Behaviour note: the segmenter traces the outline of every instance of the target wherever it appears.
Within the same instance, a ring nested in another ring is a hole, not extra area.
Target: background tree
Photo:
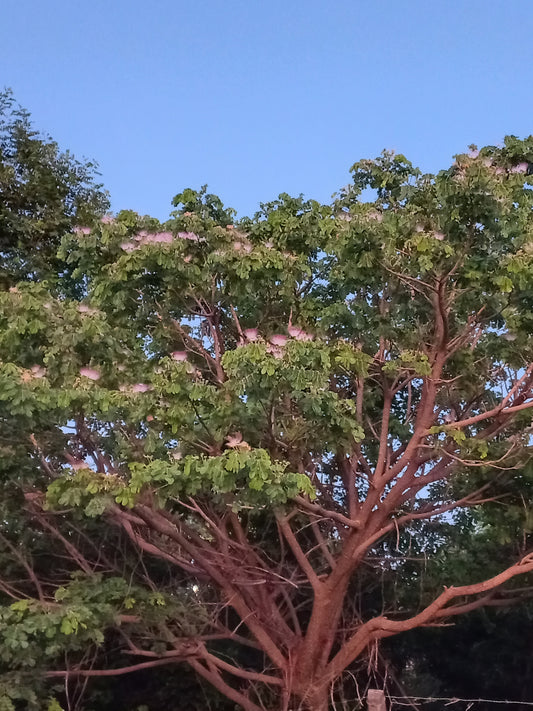
[[[61,152],[55,142],[33,130],[28,112],[16,104],[12,91],[0,92],[0,281],[10,286],[20,280],[38,281],[57,277],[65,267],[57,258],[57,251],[63,236],[77,224],[89,224],[96,217],[101,217],[109,207],[107,195],[94,181],[96,166],[93,162],[76,160],[69,152]]]
[[[70,684],[168,666],[189,669],[245,711],[267,708],[326,710],[343,693],[346,674],[384,639],[486,606],[504,606],[526,594],[516,578],[533,570],[527,534],[481,569],[451,570],[444,591],[441,576],[427,574],[405,559],[408,540],[424,555],[437,557],[445,539],[439,532],[470,508],[490,505],[530,477],[530,433],[533,402],[532,314],[532,140],[510,138],[503,148],[476,149],[436,176],[422,175],[403,157],[389,154],[353,166],[354,183],[329,206],[282,195],[249,220],[228,224],[231,214],[213,196],[188,190],[176,197],[177,211],[166,225],[126,212],[65,235],[59,256],[83,287],[84,299],[58,298],[45,286],[27,282],[0,293],[4,511],[1,521],[5,564],[0,582],[6,602],[0,613],[1,660],[20,683],[41,670],[45,679]],[[360,201],[361,190],[375,190],[373,202]],[[419,575],[419,586],[407,585],[410,575]]]

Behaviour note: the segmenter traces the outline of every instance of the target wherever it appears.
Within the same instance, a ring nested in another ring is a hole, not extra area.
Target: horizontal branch
[[[128,666],[114,669],[95,670],[93,669],[71,669],[45,672],[44,676],[47,678],[57,678],[74,676],[83,677],[110,677],[123,675],[136,672],[145,669],[169,664],[176,663],[177,657],[171,657],[143,662]]]

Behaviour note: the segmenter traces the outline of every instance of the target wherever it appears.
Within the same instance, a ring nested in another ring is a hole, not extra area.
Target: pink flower
[[[490,158],[485,158],[484,160],[483,158],[482,164],[486,167],[490,167],[492,164],[492,159]]]
[[[415,232],[419,233],[424,232],[424,226],[420,224],[417,224],[415,227]]]
[[[131,242],[124,242],[120,244],[120,248],[125,251],[127,252],[131,252],[137,249],[137,245]]]
[[[242,243],[237,241],[233,243],[233,249],[236,251],[240,251],[243,245],[242,244]]]
[[[310,334],[309,334],[302,329],[294,326],[289,326],[288,331],[289,335],[297,340],[304,341],[311,341],[314,337]]]
[[[437,231],[433,233],[433,237],[438,240],[441,241],[445,239],[445,235],[441,232],[439,232]]]
[[[77,234],[89,235],[91,232],[91,228],[87,227],[83,227],[79,226],[80,227],[76,227],[74,231]]]
[[[173,236],[171,232],[159,232],[161,233],[150,234],[146,236],[144,241],[147,243],[171,243],[173,240]]]
[[[109,215],[104,215],[106,216],[102,217],[101,222],[104,224],[109,224],[114,222],[114,220],[113,216]]]
[[[84,304],[80,304],[78,307],[78,311],[83,314],[86,314],[93,315],[98,313],[98,310],[90,307]]]
[[[243,439],[241,432],[237,432],[233,435],[230,435],[226,437],[226,443],[227,447],[232,448],[238,447],[241,443],[242,443]]]
[[[193,232],[178,232],[178,236],[179,238],[193,241],[199,241],[200,239],[198,235]]]
[[[469,153],[469,157],[473,159],[476,159],[479,155],[479,150],[475,149],[477,150],[471,150]]]
[[[258,334],[258,329],[256,328],[247,328],[249,329],[244,329],[243,333],[248,341],[254,341],[258,340],[259,335]]]
[[[526,162],[521,162],[512,168],[511,171],[513,173],[527,173],[528,167],[528,163]]]
[[[152,389],[150,385],[143,383],[136,383],[138,384],[134,384],[131,388],[131,391],[135,393],[139,393],[146,392]]]
[[[35,365],[31,367],[31,372],[34,378],[41,378],[45,376],[46,374],[46,369],[41,366],[37,365]]]
[[[253,248],[252,247],[252,246],[248,244],[244,244],[246,245],[243,245],[243,251],[246,253],[251,253]]]
[[[148,415],[146,419],[148,421],[146,422],[150,422],[154,421],[154,416],[152,415]]]
[[[372,211],[367,214],[367,215],[369,219],[374,220],[378,222],[382,222],[383,218],[382,214],[376,211]]]
[[[274,246],[273,242],[269,240],[265,242],[265,247],[269,249],[273,248]]]
[[[270,337],[270,343],[274,345],[275,346],[284,346],[288,340],[287,336],[280,334],[275,334]]]
[[[85,462],[83,460],[75,459],[76,458],[71,457],[69,462],[72,469],[77,471],[78,470],[90,469],[89,465]]]
[[[186,351],[175,351],[171,353],[171,355],[172,359],[179,362],[183,362],[187,360],[187,355]]]
[[[186,255],[183,260],[185,263],[189,263],[192,259],[192,256],[190,255]]]
[[[84,367],[79,370],[80,375],[89,379],[95,381],[99,380],[101,376],[99,371],[92,368]]]

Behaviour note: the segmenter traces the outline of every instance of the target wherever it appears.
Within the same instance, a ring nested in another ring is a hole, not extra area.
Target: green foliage
[[[174,197],[172,204],[179,208],[174,214],[178,216],[185,213],[190,213],[197,214],[202,218],[224,226],[231,225],[236,215],[236,211],[231,208],[225,208],[222,202],[218,196],[207,192],[207,185],[205,185],[198,191],[188,188]]]
[[[17,106],[11,92],[0,92],[0,218],[0,279],[3,284],[13,284],[20,280],[38,281],[47,278],[54,280],[62,269],[61,262],[56,259],[56,253],[62,236],[77,225],[89,224],[102,215],[108,207],[108,200],[100,185],[94,182],[96,164],[77,160],[69,152],[61,152],[56,143],[34,130],[27,112]]]

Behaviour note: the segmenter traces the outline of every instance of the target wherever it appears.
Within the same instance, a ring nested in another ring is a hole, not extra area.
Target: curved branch
[[[72,669],[53,671],[49,671],[44,674],[46,678],[57,678],[74,676],[89,677],[110,677],[123,675],[136,672],[140,670],[169,664],[176,663],[176,657],[153,660],[115,669],[93,670],[95,669]]]

